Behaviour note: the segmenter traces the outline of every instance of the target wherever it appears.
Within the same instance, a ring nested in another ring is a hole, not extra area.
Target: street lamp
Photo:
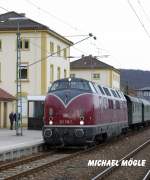
[[[14,17],[12,18],[8,18],[9,21],[17,21],[17,34],[16,32],[17,38],[17,50],[16,67],[16,96],[17,98],[16,103],[16,134],[17,136],[21,136],[23,135],[22,126],[22,102],[21,91],[22,93],[21,88],[21,70],[20,72],[21,68],[21,50],[20,52],[21,46],[20,29],[19,19],[20,20],[27,20],[27,18],[25,17]]]

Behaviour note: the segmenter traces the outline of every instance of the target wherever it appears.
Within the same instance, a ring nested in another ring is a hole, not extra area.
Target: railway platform
[[[20,157],[30,155],[43,150],[43,144],[44,144],[42,136],[42,131],[40,130],[31,130],[23,129],[23,135],[21,136],[16,136],[16,132],[15,130],[1,129],[0,130],[0,161],[12,160]]]

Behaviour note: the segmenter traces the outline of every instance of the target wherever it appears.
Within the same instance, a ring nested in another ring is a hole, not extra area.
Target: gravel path
[[[100,171],[105,169],[105,167],[88,167],[88,160],[110,160],[114,159],[117,160],[121,159],[121,158],[132,150],[140,145],[150,138],[150,129],[146,129],[146,130],[139,131],[139,134],[135,133],[134,135],[130,135],[127,137],[121,137],[116,141],[113,140],[113,142],[108,142],[108,144],[100,146],[97,149],[85,154],[80,155],[73,159],[63,162],[58,165],[50,167],[47,169],[40,171],[39,173],[22,179],[27,180],[25,179],[44,180],[82,180],[86,180],[90,179],[95,175],[100,172]],[[150,157],[148,153],[150,149],[148,149],[143,156],[142,152],[139,158],[144,159],[146,158],[148,164],[150,161]],[[124,176],[124,171],[123,171],[121,176],[121,180],[123,179],[127,179],[128,176]],[[146,173],[145,170],[140,174],[143,175]],[[133,172],[135,168],[132,168]],[[116,175],[115,177],[114,175],[115,179],[116,180]],[[109,179],[113,180],[112,178]],[[137,158],[139,157],[134,157]]]

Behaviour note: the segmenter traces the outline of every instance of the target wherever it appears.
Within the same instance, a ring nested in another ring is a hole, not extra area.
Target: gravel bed
[[[55,166],[53,166],[41,171],[37,174],[31,175],[28,177],[21,178],[21,179],[26,180],[26,179],[43,180],[82,180],[86,180],[90,179],[95,175],[106,168],[107,167],[88,167],[88,160],[110,160],[114,159],[117,160],[121,159],[121,158],[132,150],[140,145],[150,138],[150,129],[146,129],[146,130],[139,132],[138,134],[130,135],[127,137],[122,137],[120,138],[116,141],[112,142],[108,142],[108,144],[100,146],[97,149],[85,154],[80,155],[75,157],[74,159],[68,160],[59,164]],[[142,160],[145,157],[141,155]]]
[[[133,158],[133,159],[140,160],[146,160],[146,162],[145,166],[141,167],[135,166],[137,167],[130,166],[132,167],[120,167],[120,168],[115,170],[108,178],[107,176],[107,180],[121,180],[119,179],[124,180],[139,180],[143,179],[146,174],[150,168],[150,145],[149,145],[135,155]]]

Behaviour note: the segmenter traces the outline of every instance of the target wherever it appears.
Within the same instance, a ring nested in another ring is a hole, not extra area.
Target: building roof
[[[93,55],[85,56],[81,55],[83,56],[81,58],[70,63],[70,68],[71,70],[82,69],[111,69],[117,71],[119,74],[120,72],[120,71],[112,66],[105,63],[99,60],[95,57],[91,56]]]
[[[0,101],[11,101],[16,100],[16,98],[4,90],[0,88]]]
[[[10,20],[9,18],[12,18],[25,17],[25,14],[23,13],[17,13],[13,11],[10,12],[6,12],[8,13],[2,14],[0,16],[0,32],[3,31],[15,31],[17,30],[17,26],[19,22],[19,29],[22,30],[45,30],[52,34],[56,37],[63,40],[64,41],[69,44],[73,44],[72,42],[59,34],[52,30],[47,26],[37,22],[31,19],[27,18],[28,19],[16,20],[18,19],[14,20]]]
[[[150,87],[143,87],[145,88],[135,89],[138,91],[150,91]]]

